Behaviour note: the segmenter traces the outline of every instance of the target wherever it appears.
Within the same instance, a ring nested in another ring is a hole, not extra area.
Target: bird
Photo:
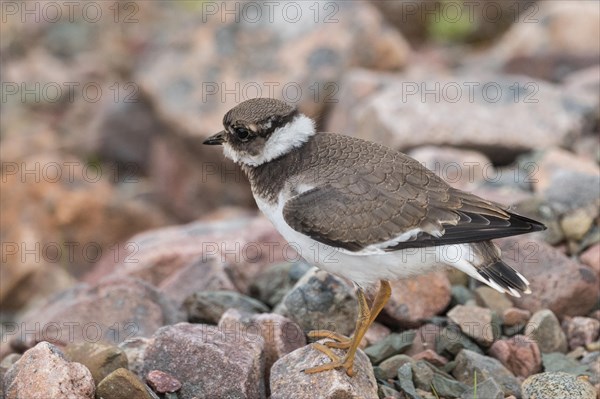
[[[523,293],[531,293],[527,279],[501,260],[500,249],[490,240],[498,238],[545,230],[544,224],[510,211],[506,207],[452,187],[416,160],[403,153],[380,144],[341,134],[317,131],[315,121],[294,106],[274,98],[259,97],[241,102],[223,116],[223,130],[207,138],[202,144],[223,146],[224,156],[238,164],[247,176],[257,205],[283,237],[312,265],[353,282],[358,303],[358,315],[354,332],[350,337],[328,330],[308,331],[308,338],[323,341],[313,343],[314,347],[329,357],[330,362],[303,370],[309,374],[342,368],[350,378],[355,374],[354,361],[361,340],[390,297],[392,281],[453,267],[503,293],[518,297]],[[376,293],[370,305],[365,292],[376,286]],[[344,356],[338,356],[331,348],[345,349]]]

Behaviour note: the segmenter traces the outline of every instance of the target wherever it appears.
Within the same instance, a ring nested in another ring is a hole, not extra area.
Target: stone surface
[[[563,322],[567,325],[565,329],[569,346],[569,348],[574,349],[578,347],[587,345],[598,339],[600,332],[600,321],[592,318],[582,317],[573,317],[572,319],[568,319]]]
[[[481,382],[479,382],[474,388],[473,386],[469,388],[461,395],[460,399],[471,399],[475,398],[490,399],[504,399],[505,397],[504,393],[501,386],[492,378],[488,378]],[[509,397],[514,399],[514,396]]]
[[[490,309],[500,315],[507,309],[513,306],[511,301],[506,294],[501,293],[494,289],[488,286],[481,286],[476,288],[474,292],[477,303],[479,306]]]
[[[206,290],[235,289],[245,294],[254,278],[272,264],[298,256],[287,244],[267,219],[261,216],[252,216],[245,212],[236,210],[204,220],[187,224],[146,231],[128,239],[136,253],[124,258],[133,257],[137,262],[119,262],[112,265],[118,275],[134,276],[149,282],[181,304],[186,297],[198,291]]]
[[[421,352],[417,354],[412,356],[414,360],[423,360],[435,366],[441,367],[445,365],[449,361],[445,357],[441,356],[431,349],[426,350]]]
[[[36,331],[36,334],[21,334],[17,331],[14,339],[26,339],[24,344],[31,347],[34,342],[46,339],[54,339],[66,344],[90,341],[104,341],[108,343],[117,344],[129,338],[137,336],[149,336],[161,326],[183,320],[183,314],[174,308],[173,304],[167,300],[153,287],[137,279],[124,277],[112,277],[104,279],[97,284],[92,286],[81,284],[51,299],[48,303],[24,316],[22,322],[22,330]]]
[[[96,395],[101,398],[130,399],[154,399],[145,384],[132,372],[124,368],[120,368],[107,375],[98,385]]]
[[[529,281],[532,294],[512,299],[516,307],[528,310],[533,313],[542,309],[551,309],[559,319],[566,316],[585,316],[594,308],[600,294],[598,288],[599,280],[595,273],[588,268],[568,258],[559,250],[543,242],[524,236],[496,240],[500,245],[504,261],[525,276]]]
[[[143,337],[136,337],[127,339],[119,344],[118,347],[124,352],[127,357],[128,363],[128,369],[133,372],[137,374],[138,376],[143,377],[142,373],[144,352],[151,341],[151,339]]]
[[[365,334],[363,341],[365,341],[365,346],[373,345],[387,337],[391,332],[389,328],[382,324],[377,322],[373,322]]]
[[[163,393],[174,392],[178,391],[182,386],[181,382],[171,375],[162,371],[158,370],[151,370],[146,377],[148,384],[153,390],[159,393]]]
[[[414,364],[416,360],[405,354],[399,354],[390,357],[381,362],[377,367],[378,367],[384,378],[388,379],[392,379],[396,377],[398,373],[398,369],[402,366],[407,363]]]
[[[411,330],[401,333],[392,333],[384,338],[384,339],[373,345],[366,348],[364,352],[369,358],[373,364],[379,364],[384,360],[392,356],[400,353],[411,346],[416,334],[415,330]]]
[[[451,310],[447,314],[450,320],[459,325],[462,331],[468,336],[472,338],[480,344],[484,346],[490,346],[500,334],[500,326],[496,324],[491,310],[489,309],[476,306],[471,306],[457,305]]]
[[[160,370],[170,374],[183,384],[178,393],[180,398],[185,399],[197,398],[232,397],[262,398],[266,395],[263,377],[264,369],[264,340],[259,336],[253,336],[249,339],[232,334],[226,334],[214,325],[180,323],[159,329],[154,335],[144,354],[144,366],[142,371],[144,375],[153,370]]]
[[[567,350],[567,340],[558,320],[551,310],[546,309],[535,312],[530,319],[526,328],[527,335],[538,344],[539,348],[542,353],[559,352],[565,353]]]
[[[522,325],[526,324],[531,316],[531,312],[530,311],[512,307],[505,310],[502,315],[503,323],[504,325],[509,326]]]
[[[579,379],[573,375],[561,372],[545,372],[543,373],[534,375],[529,377],[523,382],[522,387],[523,399],[552,398],[565,398],[596,399],[596,394],[594,387],[583,379]]]
[[[412,345],[406,350],[406,355],[412,356],[429,349],[433,349],[436,350],[436,343],[442,329],[440,326],[431,323],[427,323],[418,328]]]
[[[22,398],[33,399],[63,398],[84,399],[93,399],[95,390],[94,382],[90,371],[84,366],[78,363],[67,361],[61,351],[53,345],[46,342],[42,342],[26,352],[7,372],[4,377],[5,399],[18,399]]]
[[[346,76],[342,83],[340,97],[344,99],[335,110],[326,131],[342,132],[361,138],[382,143],[401,150],[405,150],[425,145],[465,147],[478,150],[495,162],[511,160],[514,156],[527,150],[560,146],[578,135],[586,124],[587,115],[594,111],[594,107],[586,100],[563,92],[560,87],[540,80],[505,74],[484,74],[472,71],[467,77],[450,73],[441,78],[439,72],[422,67],[397,76],[369,77],[369,72],[363,71],[352,72],[360,76]],[[353,97],[352,89],[345,90],[344,85],[359,85],[365,81],[377,89],[360,97]],[[497,94],[492,97],[488,89],[493,86]],[[528,136],[518,133],[524,127],[528,130]]]
[[[80,363],[87,367],[90,371],[96,385],[109,374],[120,368],[128,369],[128,360],[126,355],[122,350],[115,346],[99,342],[95,343],[88,342],[84,342],[79,344],[69,345],[64,350],[65,355],[70,361]]]
[[[306,340],[304,332],[298,325],[289,319],[278,314],[273,313],[253,314],[245,313],[236,309],[230,309],[224,313],[219,322],[218,328],[226,334],[231,334],[248,339],[254,339],[257,335],[263,338],[265,345],[265,380],[269,381],[270,371],[272,366],[278,359],[295,350],[306,345]]]
[[[233,291],[201,291],[193,294],[184,301],[183,307],[186,311],[188,315],[188,321],[195,323],[217,324],[227,309],[238,309],[244,312],[253,313],[261,313],[268,312],[268,307],[262,303],[252,298]]]
[[[439,334],[435,342],[435,349],[438,354],[450,358],[456,356],[461,350],[466,349],[481,354],[483,354],[482,350],[477,345],[461,332],[460,327],[456,326],[450,326],[442,329]]]
[[[519,383],[515,376],[496,359],[484,356],[468,350],[462,350],[456,357],[456,364],[452,374],[457,380],[464,383],[469,386],[473,386],[475,373],[477,373],[477,381],[481,382],[489,378],[493,378],[502,388],[505,395],[511,395],[520,396],[520,388]]]
[[[381,319],[388,325],[406,328],[418,327],[423,321],[436,315],[446,308],[451,298],[450,284],[445,272],[435,272],[428,274],[391,282],[392,292],[390,299],[382,311]],[[422,288],[427,286],[427,290]]]
[[[323,373],[311,374],[303,373],[305,369],[329,362],[329,358],[321,352],[308,345],[294,351],[278,360],[273,366],[271,370],[270,386],[272,399],[281,399],[296,398],[300,399],[323,398],[337,399],[346,398],[350,399],[377,398],[377,386],[372,367],[366,355],[359,349],[356,355],[354,365],[355,376],[349,377],[343,369],[337,369]],[[344,350],[333,350],[338,356],[343,356]]]
[[[421,397],[417,392],[413,382],[413,375],[412,366],[410,363],[406,363],[398,369],[398,381],[396,383],[400,390],[410,399],[418,399]]]
[[[596,274],[600,276],[600,243],[592,246],[585,250],[580,256],[580,261],[584,264],[590,267]]]
[[[249,288],[249,294],[262,302],[274,308],[292,288],[297,282],[311,267],[306,262],[300,261],[292,263],[288,262],[276,264],[270,267],[255,277]]]
[[[589,375],[589,369],[587,365],[579,363],[578,361],[564,354],[556,352],[557,353],[552,353],[542,354],[542,361],[544,370],[550,372],[566,372],[577,376],[584,375]]]
[[[273,311],[286,317],[297,323],[305,331],[322,329],[335,331],[347,336],[351,335],[355,327],[357,315],[357,303],[353,288],[345,281],[340,278],[315,268],[305,274],[287,294]]]
[[[501,339],[493,343],[488,352],[489,355],[497,359],[509,370],[516,376],[525,378],[541,371],[542,363],[541,353],[536,342],[522,335],[516,335],[508,339]]]

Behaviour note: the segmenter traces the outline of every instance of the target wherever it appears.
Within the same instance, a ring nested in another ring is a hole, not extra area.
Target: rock
[[[497,360],[465,349],[457,354],[455,367],[451,373],[457,380],[469,386],[473,386],[475,373],[477,373],[477,381],[480,382],[492,377],[502,388],[505,395],[511,395],[520,396],[520,388],[519,383],[512,373]]]
[[[596,392],[592,385],[582,379],[580,379],[573,375],[562,372],[545,372],[540,374],[532,375],[523,382],[522,387],[523,399],[561,398],[566,397],[585,399],[596,399]]]
[[[492,378],[488,378],[481,382],[479,382],[475,387],[470,387],[462,394],[460,398],[463,399],[483,398],[488,399],[504,399],[505,396],[501,386]],[[510,396],[513,398],[515,396]]]
[[[537,343],[527,337],[520,335],[516,335],[509,339],[501,339],[493,343],[488,352],[489,355],[497,359],[509,370],[516,376],[525,378],[541,371],[542,363],[542,358]]]
[[[444,79],[439,78],[439,72],[423,67],[390,77],[369,76],[369,72],[361,71],[348,73],[341,83],[340,98],[344,98],[333,111],[327,131],[340,132],[357,137],[386,144],[402,151],[425,145],[462,147],[480,151],[495,163],[512,161],[518,154],[535,149],[558,147],[579,135],[587,124],[587,116],[595,110],[588,100],[563,91],[560,87],[546,82],[520,76],[501,74],[483,74],[479,72],[470,74],[468,79],[461,75],[452,75],[445,72]],[[345,89],[346,85],[365,85],[377,88],[365,94],[357,90],[359,96],[353,97],[353,89]],[[518,133],[523,126],[530,133],[526,136]]]
[[[436,315],[445,309],[450,301],[451,287],[448,278],[444,272],[436,272],[418,276],[408,279],[398,280],[391,282],[392,292],[390,299],[384,308],[381,316],[385,323],[391,326],[406,328],[418,327],[423,321]],[[427,290],[422,288],[427,286]]]
[[[504,325],[509,326],[521,325],[525,325],[531,316],[531,312],[530,311],[512,307],[505,310],[502,315]]]
[[[475,297],[473,293],[466,287],[462,285],[453,285],[451,288],[451,293],[452,299],[450,305],[452,307],[459,305],[465,305],[468,301],[473,301]]]
[[[433,349],[428,349],[424,351],[412,356],[413,360],[423,360],[435,366],[441,367],[448,363],[448,361],[445,357],[438,355]]]
[[[384,325],[377,322],[373,322],[365,334],[363,341],[366,341],[366,346],[374,345],[382,340],[388,336],[392,332],[389,328]]]
[[[387,399],[404,399],[404,398],[403,394],[396,390],[388,386],[379,383],[378,388],[378,396]]]
[[[144,353],[147,347],[150,343],[152,339],[141,337],[128,338],[117,346],[124,352],[127,357],[128,363],[128,369],[133,372],[137,374],[138,376],[143,377],[142,373],[143,365],[143,360]]]
[[[535,312],[530,319],[526,328],[527,336],[534,340],[538,344],[539,348],[542,353],[559,352],[565,353],[567,350],[567,340],[558,320],[551,310],[546,309]]]
[[[4,159],[0,189],[5,193],[3,197],[3,216],[0,222],[0,228],[3,232],[3,265],[0,281],[0,300],[5,310],[20,310],[29,303],[33,304],[74,285],[75,279],[89,271],[103,256],[120,257],[122,251],[118,244],[134,233],[166,223],[167,219],[158,208],[138,199],[131,199],[114,187],[112,170],[82,160],[76,157],[53,153],[32,155],[14,162]]]
[[[600,15],[594,5],[585,1],[561,3],[545,2],[535,5],[531,8],[522,12],[522,16],[502,37],[492,50],[484,55],[489,62],[500,65],[503,70],[513,73],[531,76],[553,81],[558,81],[564,78],[570,72],[596,64],[600,50],[599,38]],[[586,42],[585,38],[594,38]]]
[[[598,166],[595,162],[582,158],[571,152],[560,148],[551,148],[537,155],[535,160],[536,168],[534,179],[532,179],[533,184],[533,188],[536,193],[544,193],[552,187],[553,179],[558,173],[563,172],[577,173],[589,176],[599,176]],[[570,205],[565,203],[566,207],[560,210],[561,212],[573,210],[585,205],[593,200],[589,195],[589,190],[586,190],[587,195],[581,198],[573,199],[575,202]],[[563,201],[557,201],[562,204]],[[582,202],[587,198],[587,201]]]
[[[574,210],[566,214],[561,218],[560,223],[561,227],[566,238],[568,239],[577,241],[582,240],[594,224],[594,221],[598,215],[596,204]]]
[[[53,345],[46,342],[41,342],[27,352],[8,370],[4,377],[5,399],[12,399],[24,398],[33,399],[62,398],[85,399],[93,399],[95,390],[94,382],[90,371],[84,366],[78,363],[67,361],[61,351]]]
[[[507,309],[512,307],[513,305],[509,298],[505,294],[501,293],[494,289],[488,286],[481,286],[476,288],[474,292],[477,303],[479,306],[490,309],[500,315]]]
[[[144,383],[132,372],[124,368],[120,368],[107,375],[98,385],[96,396],[102,398],[135,399],[153,399],[153,397]]]
[[[564,372],[572,374],[577,376],[589,373],[589,369],[587,365],[580,364],[577,360],[571,358],[561,353],[548,353],[546,354],[542,354],[542,360],[545,371],[552,372]]]
[[[41,340],[50,339],[66,344],[103,341],[107,343],[118,344],[126,339],[138,336],[149,336],[161,326],[183,320],[183,315],[153,287],[137,279],[122,277],[112,277],[104,279],[92,286],[81,284],[53,298],[45,305],[23,316],[21,327],[24,331],[35,331],[35,334],[21,334],[27,340],[24,344],[29,347]]]
[[[14,363],[15,363],[19,360],[21,356],[20,354],[12,353],[2,358],[0,362],[0,397],[3,398],[5,397],[5,388],[4,377],[8,369],[10,369]]]
[[[465,334],[484,346],[490,346],[500,334],[500,326],[495,321],[491,310],[475,306],[469,306],[457,305],[446,314],[450,320],[459,325],[461,329]]]
[[[565,320],[566,328],[566,333],[570,349],[587,345],[598,339],[600,331],[600,321],[591,318],[583,317],[572,317],[574,318]]]
[[[398,368],[402,366],[407,363],[414,364],[416,360],[404,354],[399,354],[390,357],[382,361],[378,366],[382,374],[385,379],[392,379],[396,377],[398,372]]]
[[[290,247],[264,216],[250,216],[245,212],[236,211],[217,217],[218,220],[207,219],[183,225],[152,230],[137,235],[128,240],[136,253],[125,256],[135,258],[136,262],[118,262],[113,266],[117,274],[137,277],[151,283],[181,304],[186,297],[198,291],[209,290],[236,290],[246,294],[253,279],[272,264],[299,256]]]
[[[188,315],[188,320],[193,323],[217,324],[227,309],[238,309],[245,312],[252,313],[261,313],[268,312],[268,307],[257,300],[233,291],[202,291],[193,294],[185,300],[183,306]]]
[[[294,351],[279,359],[272,367],[270,380],[271,398],[276,399],[296,398],[300,399],[319,398],[377,398],[377,385],[372,368],[367,356],[361,350],[357,351],[353,368],[356,374],[350,378],[342,368],[322,373],[312,374],[303,373],[305,369],[329,362],[329,358],[321,352],[308,345]],[[334,349],[334,353],[340,356],[344,356],[344,351]]]
[[[495,172],[488,172],[494,168],[491,162],[485,155],[475,151],[447,147],[425,146],[411,150],[408,154],[426,167],[434,172],[452,186],[464,190],[471,191],[490,175],[495,176]]]
[[[590,267],[596,274],[596,275],[600,276],[600,242],[590,247],[586,250],[580,255],[580,261],[584,264]]]
[[[421,399],[415,388],[413,381],[413,377],[412,364],[408,363],[401,366],[398,370],[398,382],[395,383],[402,392],[410,399]]]
[[[351,335],[355,327],[357,315],[357,304],[354,292],[350,285],[340,278],[315,268],[305,274],[287,294],[273,311],[290,319],[299,325],[305,331],[322,329],[335,331],[346,336]]]
[[[407,348],[410,347],[415,337],[416,332],[413,329],[399,334],[397,333],[392,333],[377,343],[366,348],[364,352],[368,356],[372,363],[377,364],[381,363],[384,360],[392,356],[400,353]]]
[[[144,366],[142,371],[145,376],[152,370],[159,370],[170,374],[183,384],[178,393],[181,399],[222,397],[227,396],[236,397],[259,398],[265,397],[265,389],[263,377],[264,367],[264,340],[259,336],[253,336],[248,339],[225,333],[215,326],[200,324],[180,323],[158,329],[144,354]]]
[[[580,316],[587,315],[595,306],[598,296],[598,278],[588,267],[583,266],[568,258],[558,250],[543,242],[529,238],[525,235],[498,240],[503,256],[503,260],[526,277],[530,283],[532,294],[512,299],[516,307],[528,310],[533,313],[543,309],[550,309],[559,318],[566,316]]]
[[[436,341],[435,348],[436,352],[441,355],[446,357],[451,358],[458,354],[461,350],[466,349],[475,352],[479,354],[483,354],[480,348],[465,335],[461,331],[459,327],[455,326],[450,326],[442,329]]]
[[[182,386],[181,382],[171,375],[162,371],[158,370],[152,370],[147,374],[146,378],[149,385],[153,390],[159,393],[163,393],[174,392],[178,391]]]
[[[436,324],[428,323],[420,327],[417,331],[412,345],[407,349],[405,353],[410,356],[412,356],[429,349],[433,349],[436,350],[436,343],[441,332],[442,328]]]
[[[80,363],[87,367],[90,371],[96,385],[112,372],[120,368],[128,369],[128,360],[126,355],[122,350],[115,346],[98,342],[94,343],[84,342],[79,344],[69,345],[64,350],[65,355],[70,361]]]
[[[255,277],[249,288],[249,292],[251,296],[274,308],[292,288],[297,282],[311,267],[305,261],[300,261],[291,263],[289,262],[276,264],[270,267]]]
[[[580,363],[589,367],[590,373],[590,383],[593,383],[595,385],[600,383],[600,351],[591,352],[586,354],[580,359]]]
[[[468,386],[455,380],[448,378],[444,377],[439,374],[434,374],[432,379],[432,383],[431,385],[435,391],[439,396],[446,397],[460,397],[468,388]]]
[[[594,210],[593,207],[597,202],[597,191],[595,187],[599,184],[600,178],[597,174],[592,174],[568,170],[560,169],[549,175],[548,187],[541,194],[544,199],[554,212],[558,214],[564,214],[585,207],[590,207],[589,212],[593,214]],[[568,195],[575,192],[579,193],[574,199]]]
[[[271,313],[257,314],[256,315],[242,312],[236,309],[230,309],[223,314],[218,324],[219,329],[226,334],[232,334],[235,336],[250,339],[257,335],[262,337],[265,343],[265,380],[269,381],[270,371],[272,366],[278,359],[295,350],[306,345],[306,340],[304,332],[298,325],[289,319],[278,314]]]

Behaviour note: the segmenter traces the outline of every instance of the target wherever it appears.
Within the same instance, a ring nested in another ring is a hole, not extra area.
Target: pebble
[[[511,307],[512,308],[505,309],[503,313],[502,312],[503,324],[506,326],[525,325],[531,316],[531,312],[527,310]]]
[[[279,359],[272,367],[270,379],[271,399],[279,399],[346,398],[350,399],[377,398],[378,387],[373,373],[373,369],[366,355],[361,350],[357,350],[353,368],[355,375],[349,378],[344,369],[338,369],[316,374],[308,374],[302,371],[331,361],[326,355],[311,346],[307,345],[292,352]],[[340,356],[344,355],[345,351],[334,349],[334,353]],[[320,344],[326,341],[321,339]]]
[[[403,354],[398,354],[388,358],[383,361],[377,366],[385,379],[393,379],[397,374],[399,366],[400,367],[407,363],[414,364],[416,360],[407,355]]]
[[[377,364],[381,363],[384,360],[392,356],[400,353],[411,346],[416,334],[416,330],[409,330],[401,333],[393,333],[389,335],[382,340],[375,344],[366,348],[364,352],[370,359],[372,363]]]
[[[489,378],[493,378],[502,388],[505,395],[511,395],[520,396],[520,387],[519,382],[515,376],[503,365],[498,360],[467,350],[462,350],[455,359],[456,363],[454,368],[451,373],[457,380],[469,386],[473,386],[476,372],[478,382],[483,381]]]
[[[500,334],[500,326],[496,321],[490,309],[474,306],[457,305],[447,313],[449,319],[460,326],[461,330],[468,336],[472,338],[483,346],[490,346]]]
[[[551,310],[545,309],[534,313],[530,319],[526,328],[527,335],[537,343],[541,352],[543,353],[560,352],[565,353],[567,350],[567,341],[564,333],[557,318]]]
[[[421,399],[420,395],[417,392],[415,386],[413,382],[413,377],[412,364],[408,363],[401,366],[398,370],[398,381],[395,382],[396,386],[404,393],[407,398],[412,399]]]
[[[428,349],[412,356],[413,360],[423,360],[435,366],[442,367],[448,363],[448,359],[438,354],[432,349]]]
[[[566,372],[575,375],[581,375],[589,372],[589,369],[587,365],[581,363],[574,359],[569,357],[565,354],[556,352],[557,353],[548,353],[542,354],[542,359],[543,367],[545,371],[557,371]]]
[[[546,372],[531,376],[524,381],[522,385],[522,389],[523,399],[551,399],[566,398],[589,399],[596,399],[596,392],[593,386],[583,379],[578,378],[574,375],[562,372]]]
[[[286,262],[273,265],[257,276],[251,284],[249,288],[250,295],[264,303],[272,307],[276,306],[306,272],[312,268],[305,261],[292,262],[294,263]]]
[[[590,344],[598,339],[600,332],[600,321],[592,318],[582,317],[572,317],[574,318],[564,320],[563,325],[566,325],[566,332],[569,348],[574,349],[577,347],[584,346]]]
[[[119,368],[107,376],[98,384],[96,396],[100,398],[131,399],[154,399],[154,398],[147,386],[132,372],[124,368]]]
[[[450,358],[452,358],[462,350],[465,349],[481,354],[484,352],[472,341],[460,331],[459,327],[453,326],[443,328],[436,342],[436,352],[441,355]]]
[[[481,382],[478,382],[475,387],[471,386],[461,395],[460,399],[472,399],[476,398],[487,399],[504,399],[505,397],[504,393],[501,386],[492,378],[488,378]],[[515,397],[511,395],[512,399]]]
[[[100,383],[107,375],[120,368],[128,369],[128,360],[126,354],[116,346],[100,342],[86,342],[67,346],[64,351],[67,358],[71,361],[81,363],[89,369],[96,384]]]
[[[478,305],[482,307],[487,308],[499,314],[503,314],[505,310],[513,307],[512,301],[508,298],[506,294],[501,293],[494,289],[490,287],[486,286],[480,286],[474,290],[474,295]]]
[[[540,351],[536,342],[525,336],[521,335],[516,335],[509,339],[505,339],[497,340],[489,349],[488,354],[497,359],[509,370],[516,376],[525,378],[540,371],[542,367],[542,359]]]
[[[155,391],[159,393],[163,393],[174,392],[178,391],[182,386],[181,382],[171,375],[162,371],[158,370],[152,370],[146,375],[146,380],[151,388]]]
[[[188,321],[195,323],[217,324],[227,309],[233,308],[242,310],[251,313],[264,313],[269,311],[267,306],[253,298],[234,291],[201,291],[193,294],[185,299],[183,306],[188,315]]]

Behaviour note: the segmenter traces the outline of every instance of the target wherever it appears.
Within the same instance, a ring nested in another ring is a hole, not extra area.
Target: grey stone
[[[470,300],[474,299],[474,294],[466,287],[462,285],[453,285],[451,288],[451,292],[452,298],[451,303],[451,307],[458,305],[464,305]]]
[[[463,332],[483,346],[490,346],[500,334],[501,328],[499,324],[495,320],[493,312],[489,309],[476,306],[471,306],[457,305],[446,314],[450,320],[459,325]]]
[[[447,378],[437,373],[433,375],[432,385],[437,395],[443,397],[454,398],[458,397],[468,389],[468,386],[451,378]]]
[[[479,383],[474,387],[470,387],[459,397],[462,399],[472,399],[476,398],[487,399],[504,399],[505,396],[501,386],[492,378],[489,378]]]
[[[542,354],[542,363],[545,371],[550,372],[564,372],[578,376],[584,374],[589,374],[590,371],[588,365],[582,364],[576,360],[571,358],[564,354],[556,352],[558,353],[546,353]]]
[[[188,315],[188,321],[195,323],[217,324],[227,309],[233,308],[252,313],[264,313],[269,311],[268,307],[255,299],[233,291],[201,291],[193,294],[185,300],[183,306]]]
[[[398,381],[394,384],[410,399],[421,399],[421,396],[417,392],[415,387],[413,383],[413,374],[412,367],[410,363],[406,363],[398,369]]]
[[[491,310],[501,315],[506,310],[512,307],[513,305],[511,301],[506,294],[498,292],[498,291],[488,286],[481,286],[476,288],[474,294],[478,305]]]
[[[414,364],[415,360],[408,356],[404,354],[399,354],[390,357],[381,362],[378,367],[381,371],[382,375],[385,379],[390,379],[394,378],[397,374],[398,368],[407,363]]]
[[[436,342],[436,352],[441,355],[446,357],[451,358],[458,354],[463,349],[467,349],[483,355],[483,351],[465,335],[460,330],[458,326],[450,326],[444,328],[439,335]]]
[[[351,335],[355,327],[357,315],[357,303],[353,288],[345,281],[340,278],[321,270],[314,268],[303,276],[281,301],[273,311],[286,317],[297,323],[305,331],[324,329],[334,331],[347,336]]]
[[[551,310],[545,309],[546,310],[541,310],[533,314],[526,327],[527,336],[537,342],[539,348],[542,353],[560,352],[565,353],[567,350],[567,341],[564,333],[557,318]]]
[[[251,284],[249,288],[250,295],[256,298],[262,302],[274,308],[292,288],[296,283],[311,267],[305,261],[291,262],[275,264],[257,276]]]
[[[532,375],[523,382],[522,387],[523,399],[542,399],[567,398],[592,399],[596,399],[596,392],[593,386],[586,381],[573,375],[562,372],[545,372],[540,374]]]
[[[379,364],[384,360],[392,356],[400,353],[404,350],[411,346],[417,332],[413,330],[409,330],[401,333],[392,333],[377,343],[365,349],[365,352],[370,359],[375,364]]]
[[[490,378],[494,378],[501,387],[505,395],[511,395],[520,396],[520,389],[519,382],[513,374],[497,360],[468,350],[462,350],[456,357],[456,364],[451,374],[459,381],[469,386],[473,386],[476,377],[478,382]]]
[[[380,397],[388,399],[404,399],[404,398],[403,394],[396,390],[386,385],[381,384],[380,383],[378,387],[378,391],[379,397]]]
[[[270,381],[271,399],[310,399],[314,398],[349,399],[377,398],[377,384],[373,373],[373,369],[367,357],[361,350],[357,351],[353,368],[355,373],[353,377],[349,377],[343,368],[315,374],[307,374],[303,370],[329,362],[329,358],[321,352],[309,345],[298,349],[279,359],[272,367]],[[334,349],[334,353],[342,357],[346,351]]]

